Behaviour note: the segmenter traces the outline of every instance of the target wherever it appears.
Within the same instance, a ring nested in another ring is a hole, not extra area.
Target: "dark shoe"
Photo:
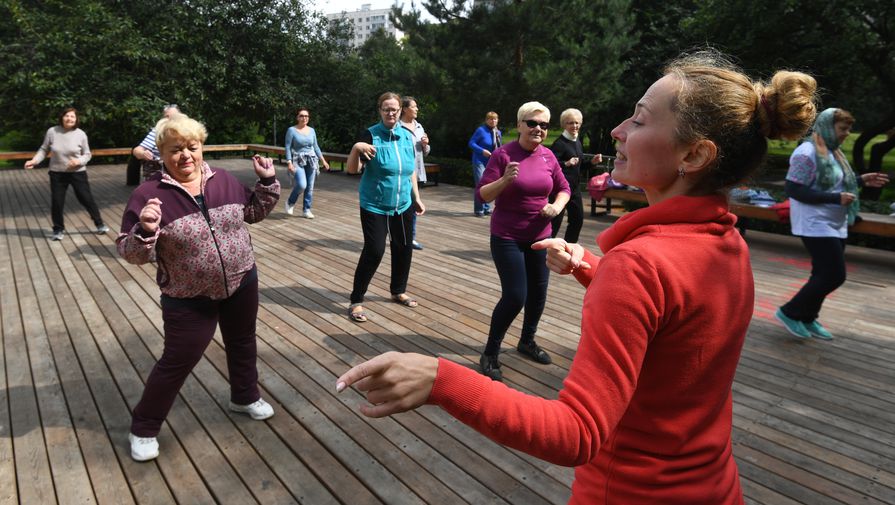
[[[496,381],[502,381],[502,374],[497,356],[489,356],[483,353],[480,358],[480,367],[482,374]]]
[[[541,364],[548,364],[552,363],[550,356],[542,349],[537,344],[533,339],[527,342],[520,341],[517,347],[517,351],[527,356],[534,361]]]
[[[491,215],[491,210],[487,209],[483,211],[483,215],[486,216]]]
[[[98,235],[103,235],[109,232],[110,228],[106,225],[102,224],[96,227],[95,233]]]
[[[412,244],[413,249],[418,250],[422,250],[423,248],[423,246],[418,241],[414,240],[413,239]]]
[[[475,217],[484,217],[484,213],[480,212],[476,212],[474,213]]]
[[[54,231],[51,237],[52,242],[53,241],[61,241],[63,238],[65,233],[63,229],[58,231]]]

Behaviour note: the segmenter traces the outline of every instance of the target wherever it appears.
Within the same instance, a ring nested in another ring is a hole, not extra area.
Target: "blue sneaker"
[[[810,338],[811,334],[806,327],[804,323],[790,318],[783,313],[781,309],[778,309],[775,314],[775,318],[780,321],[789,332],[795,336],[802,338]]]
[[[820,339],[827,340],[831,340],[835,337],[827,330],[816,320],[815,320],[810,323],[804,325],[808,332],[813,336]]]

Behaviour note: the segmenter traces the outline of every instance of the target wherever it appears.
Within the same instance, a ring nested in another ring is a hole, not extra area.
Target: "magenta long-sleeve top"
[[[482,186],[494,182],[503,176],[506,166],[511,162],[519,162],[519,176],[495,198],[495,209],[491,218],[491,234],[504,239],[531,242],[548,238],[551,232],[551,218],[543,216],[539,212],[560,192],[570,193],[570,188],[554,155],[548,148],[539,145],[532,151],[525,150],[516,140],[494,150],[476,190],[477,195],[481,197],[480,191]]]

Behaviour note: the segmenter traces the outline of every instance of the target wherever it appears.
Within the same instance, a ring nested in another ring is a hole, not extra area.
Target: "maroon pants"
[[[131,433],[140,437],[156,437],[184,381],[203,355],[219,322],[225,347],[231,390],[231,402],[242,405],[253,403],[260,398],[257,382],[256,322],[258,307],[258,275],[254,270],[249,272],[239,289],[225,300],[194,299],[181,299],[162,296],[162,310],[164,325],[164,348],[162,356],[149,375],[141,400],[133,411]]]

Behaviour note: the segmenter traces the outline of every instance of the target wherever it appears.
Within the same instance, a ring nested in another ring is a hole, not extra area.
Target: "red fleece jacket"
[[[731,386],[754,305],[754,285],[747,248],[734,226],[736,220],[723,197],[680,197],[628,214],[600,235],[598,242],[605,255],[601,260],[588,252],[586,260],[596,268],[576,272],[576,278],[586,286],[579,348],[557,401],[522,394],[460,365],[441,359],[436,381],[428,402],[439,405],[465,423],[498,442],[561,465],[577,466],[570,504],[675,504],[738,505],[744,502],[731,447],[732,405]]]

